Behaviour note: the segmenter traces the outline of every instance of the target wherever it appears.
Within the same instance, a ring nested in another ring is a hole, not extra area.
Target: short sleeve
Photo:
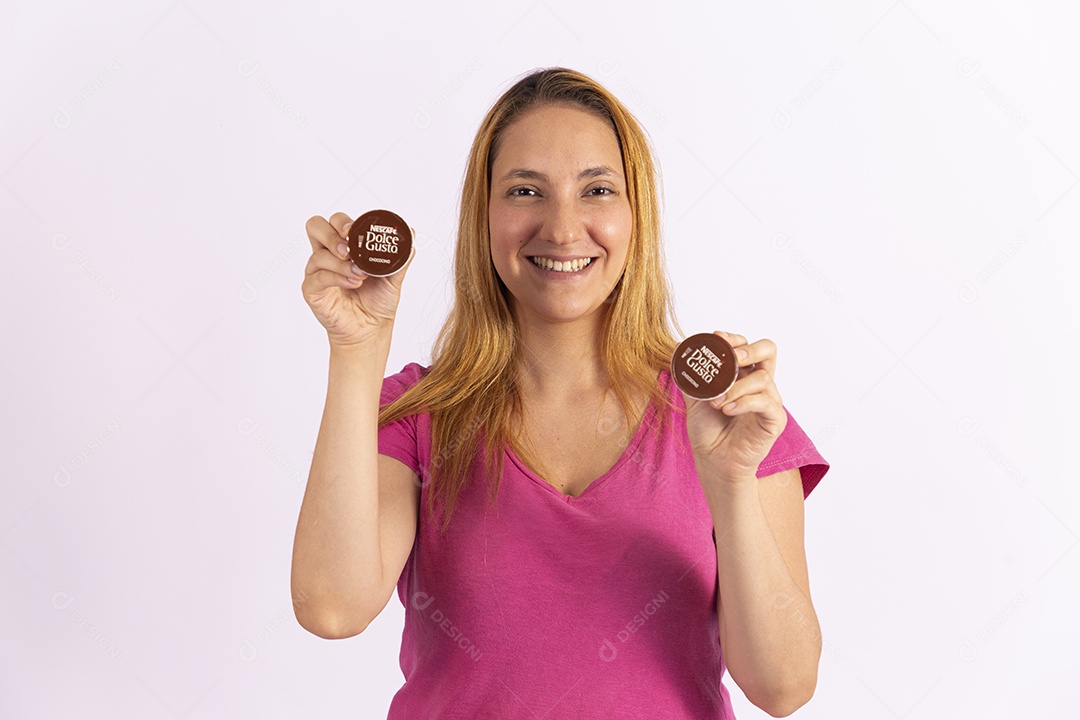
[[[763,477],[796,467],[800,469],[804,498],[814,489],[827,472],[830,466],[818,451],[814,444],[785,407],[787,422],[784,430],[774,443],[769,453],[758,466],[757,477]]]
[[[397,459],[421,476],[417,429],[417,415],[410,415],[378,428],[378,453]],[[428,369],[415,363],[410,363],[399,372],[384,378],[381,391],[380,405],[385,406],[399,397],[425,374]]]

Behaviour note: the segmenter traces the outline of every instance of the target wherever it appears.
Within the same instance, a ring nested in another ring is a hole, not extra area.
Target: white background
[[[241,7],[199,0],[129,2],[101,7],[72,2],[5,3],[0,13],[0,212],[3,236],[3,476],[0,519],[0,716],[16,718],[380,718],[403,679],[396,663],[404,612],[396,596],[363,636],[330,642],[306,633],[293,618],[288,590],[292,539],[325,397],[328,342],[299,292],[309,248],[303,225],[310,216],[392,207],[419,230],[418,254],[406,280],[388,372],[428,355],[447,308],[458,195],[468,145],[485,110],[522,72],[559,63],[593,75],[622,98],[650,132],[664,176],[666,252],[683,331],[722,329],[778,343],[780,393],[833,468],[807,501],[806,537],[813,596],[825,637],[816,696],[795,718],[1055,718],[1075,708],[1080,513],[1074,458],[1080,346],[1076,330],[1080,163],[1077,21],[1060,3],[912,2],[724,3],[720,7],[561,3],[316,4]],[[740,719],[764,717],[726,677]]]

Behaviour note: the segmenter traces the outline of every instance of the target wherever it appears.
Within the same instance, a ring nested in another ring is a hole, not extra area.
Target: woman
[[[396,588],[407,613],[400,662],[406,681],[391,703],[390,718],[545,717],[733,718],[722,676],[726,668],[752,703],[777,716],[789,714],[811,698],[822,642],[810,595],[803,541],[803,501],[829,467],[784,407],[774,381],[776,345],[721,332],[739,352],[742,375],[724,398],[700,403],[678,393],[667,370],[676,342],[669,327],[671,303],[661,259],[656,179],[646,135],[622,104],[595,81],[575,71],[558,68],[531,73],[509,89],[489,111],[474,140],[462,192],[453,306],[427,368],[414,363],[383,379],[403,274],[367,278],[350,264],[345,245],[350,217],[312,218],[307,227],[313,250],[303,285],[304,297],[328,333],[331,347],[328,396],[296,533],[292,577],[295,611],[301,626],[324,638],[358,635],[382,610]]]

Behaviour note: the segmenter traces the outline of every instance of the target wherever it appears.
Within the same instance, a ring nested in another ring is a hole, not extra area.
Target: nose
[[[561,199],[552,199],[548,205],[548,211],[545,218],[543,235],[544,239],[558,245],[569,245],[581,240],[585,237],[585,230],[582,217],[574,202]]]

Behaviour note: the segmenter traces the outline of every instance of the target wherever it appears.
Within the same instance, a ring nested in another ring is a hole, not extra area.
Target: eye
[[[513,197],[529,197],[536,194],[536,192],[533,188],[525,187],[514,187],[508,191],[507,195]]]
[[[613,195],[617,194],[615,190],[611,188],[603,186],[599,186],[590,189],[586,192],[589,194],[595,196]]]

